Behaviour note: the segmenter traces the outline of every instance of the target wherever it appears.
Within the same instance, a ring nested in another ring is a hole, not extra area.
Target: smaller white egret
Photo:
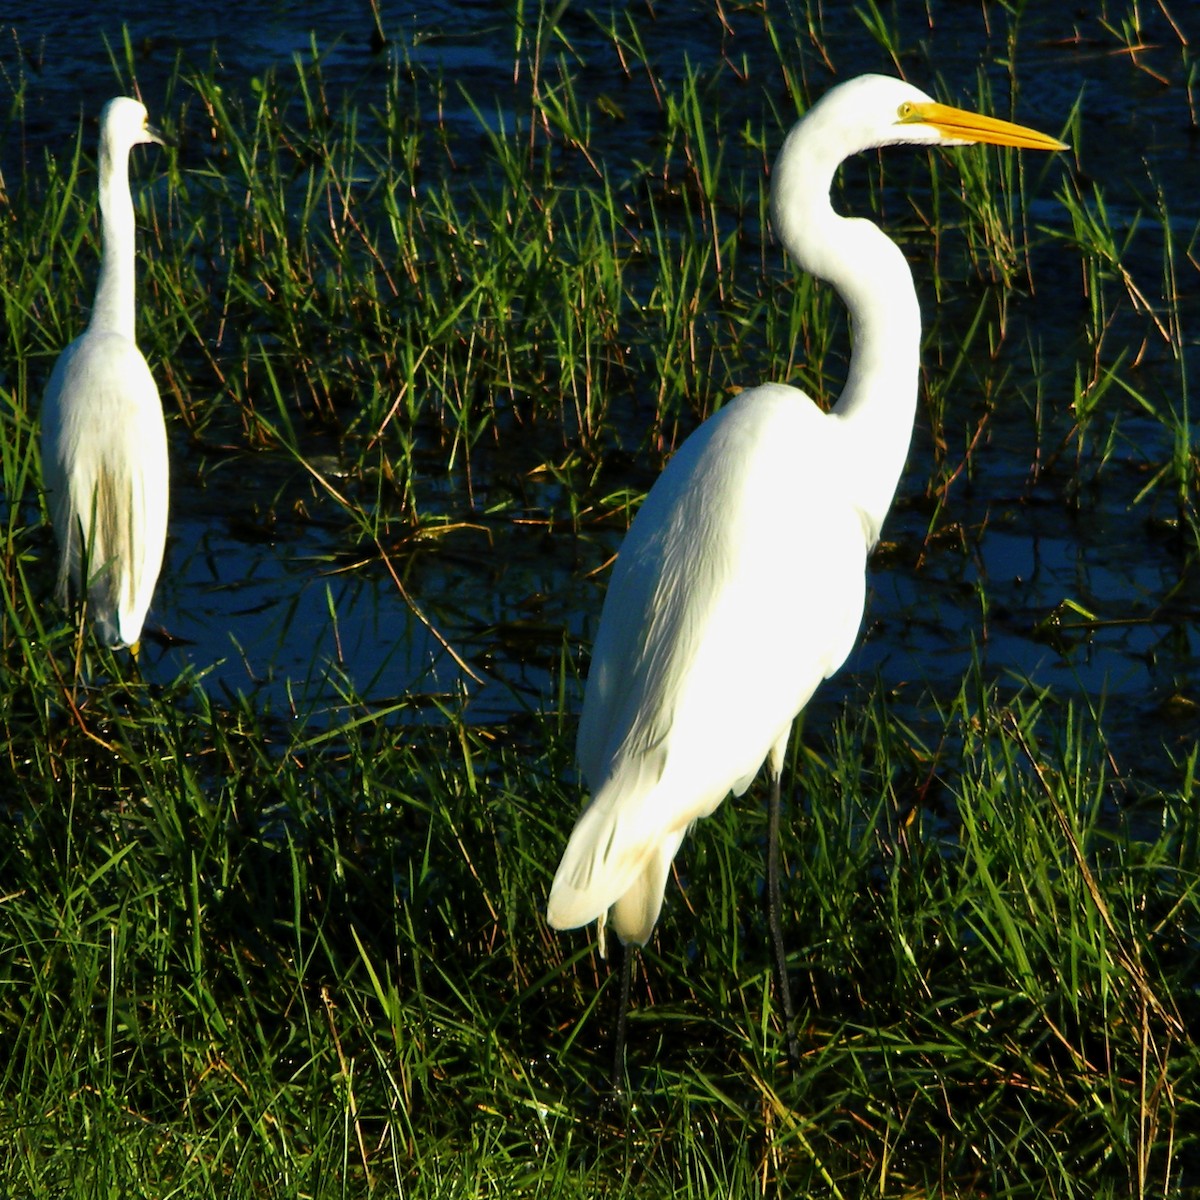
[[[43,476],[60,551],[59,592],[64,601],[86,581],[88,610],[100,639],[108,645],[136,647],[161,568],[166,535],[169,484],[166,430],[159,394],[147,364],[136,343],[135,258],[135,219],[128,177],[129,152],[134,145],[164,141],[149,124],[146,108],[133,98],[118,97],[105,104],[100,117],[99,158],[99,200],[102,244],[98,284],[89,325],[57,359],[43,400],[41,433]]]
[[[819,684],[841,666],[854,644],[864,609],[866,562],[888,511],[907,455],[917,400],[921,316],[910,270],[899,248],[871,221],[839,216],[829,202],[830,185],[839,163],[856,152],[894,144],[953,146],[982,142],[1044,150],[1066,148],[1057,140],[1023,127],[940,104],[904,81],[865,75],[835,87],[813,106],[786,138],[772,174],[771,218],[777,236],[798,264],[835,287],[852,316],[853,348],[845,388],[828,414],[795,387],[769,383],[742,393],[687,438],[655,483],[632,523],[613,570],[590,665],[576,753],[592,797],[573,830],[549,892],[547,921],[560,930],[609,920],[624,944],[644,945],[657,923],[670,866],[690,825],[748,786],[766,761],[771,790],[768,848],[768,903],[776,972],[793,1060],[796,1050],[778,902],[780,775],[792,723]],[[618,1073],[629,979],[627,965],[617,1035]]]

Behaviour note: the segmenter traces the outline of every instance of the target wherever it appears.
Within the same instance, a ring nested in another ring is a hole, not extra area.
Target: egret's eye
[[[915,119],[915,109],[913,103],[906,101],[901,104],[897,111],[897,117],[900,122],[907,122]]]

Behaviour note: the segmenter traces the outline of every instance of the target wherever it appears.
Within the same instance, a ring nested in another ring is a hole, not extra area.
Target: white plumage
[[[59,588],[65,601],[70,588],[80,590],[86,561],[88,611],[101,640],[113,646],[137,644],[161,567],[166,535],[169,485],[166,431],[157,387],[136,342],[134,213],[128,180],[128,157],[133,145],[162,141],[147,122],[146,108],[136,100],[122,97],[105,104],[100,121],[99,182],[102,240],[101,264],[94,306],[87,329],[58,357],[45,393],[42,412],[42,456],[44,483],[60,550]]]
[[[772,176],[772,219],[777,236],[798,263],[836,288],[851,314],[854,345],[846,386],[829,414],[796,388],[772,383],[744,392],[691,435],[658,478],[633,522],[612,572],[587,682],[576,753],[592,798],[571,834],[548,896],[548,921],[560,929],[608,919],[625,943],[643,944],[657,922],[669,867],[690,824],[713,811],[730,792],[744,792],[766,759],[776,789],[792,722],[821,681],[842,665],[853,645],[864,611],[866,562],[892,500],[908,450],[917,396],[920,313],[910,270],[898,247],[870,221],[838,216],[828,198],[838,163],[856,151],[896,143],[955,145],[978,140],[1052,150],[1062,144],[1028,129],[943,106],[905,82],[866,75],[834,88],[790,131]]]

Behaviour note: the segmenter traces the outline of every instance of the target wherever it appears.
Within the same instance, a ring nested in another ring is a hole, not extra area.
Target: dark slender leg
[[[636,948],[613,939],[620,945],[620,964],[619,968],[622,972],[621,989],[615,1037],[614,1056],[611,1078],[612,1091],[616,1095],[623,1095],[625,1071],[625,1050],[627,1019],[631,1001],[631,990],[634,971]]]
[[[781,925],[781,907],[779,877],[779,838],[781,807],[781,780],[779,772],[770,768],[771,791],[769,805],[767,872],[768,921],[775,959],[776,981],[785,1017],[788,1054],[794,1068],[799,1066],[799,1047],[795,1031],[795,1013],[788,978],[785,948]]]

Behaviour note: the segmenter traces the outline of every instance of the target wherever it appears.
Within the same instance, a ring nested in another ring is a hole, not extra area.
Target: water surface
[[[921,554],[930,516],[918,493],[923,464],[902,485],[884,537],[894,547],[873,565],[864,641],[816,705],[828,709],[880,682],[904,697],[950,694],[974,656],[997,678],[1034,681],[1103,711],[1129,751],[1161,762],[1161,745],[1178,754],[1198,734],[1195,725],[1163,723],[1165,701],[1191,689],[1197,666],[1194,592],[1177,589],[1188,558],[1170,529],[1175,513],[1165,488],[1137,502],[1149,467],[1164,460],[1167,432],[1117,396],[1097,420],[1120,423],[1116,450],[1095,482],[1078,491],[1068,468],[1037,474],[1072,423],[1066,412],[1077,363],[1086,363],[1086,303],[1073,259],[1043,249],[1036,265],[1037,291],[1015,317],[1048,366],[1041,433],[1025,399],[1000,407],[970,472],[952,487],[953,518],[965,532],[965,549]],[[347,688],[374,704],[411,693],[464,708],[470,720],[499,720],[552,701],[551,673],[564,637],[573,649],[588,644],[599,612],[603,586],[587,575],[620,543],[617,530],[577,537],[540,522],[556,505],[550,491],[530,495],[530,523],[491,522],[463,495],[441,495],[430,481],[424,505],[475,518],[470,530],[402,560],[403,595],[379,564],[357,570],[336,559],[346,532],[334,521],[290,521],[290,507],[315,504],[312,483],[294,463],[259,455],[214,462],[175,430],[171,545],[152,617],[178,644],[148,653],[146,669],[166,680],[191,664],[217,694],[252,691],[279,711],[336,709]],[[509,9],[483,4],[381,5],[382,49],[369,5],[328,1],[303,5],[225,0],[189,8],[152,0],[135,11],[108,2],[32,7],[9,20],[10,34],[0,55],[6,88],[24,92],[24,120],[0,140],[5,172],[63,150],[117,88],[109,48],[119,58],[124,13],[142,93],[153,111],[175,71],[216,69],[229,87],[242,87],[319,46],[330,90],[347,89],[364,107],[378,102],[395,55],[465,86],[489,119],[511,101],[514,33]],[[1101,183],[1118,229],[1133,230],[1138,277],[1152,285],[1160,279],[1163,231],[1143,214],[1157,191],[1189,239],[1200,172],[1179,54],[1160,14],[1154,47],[1138,56],[1069,36],[1043,7],[1026,12],[1015,48],[989,6],[942,4],[903,27],[904,68],[913,81],[967,97],[982,70],[1005,112],[1008,58],[1019,58],[1018,118],[1056,133],[1078,102],[1082,113],[1078,146],[1063,168]],[[705,5],[667,3],[630,10],[667,80],[726,55],[746,79],[729,97],[730,108],[756,114],[788,103],[776,56],[751,10],[719,16]],[[604,145],[609,163],[632,162],[657,133],[601,30],[614,16],[574,5],[562,18],[579,62],[580,85],[631,107]],[[895,68],[849,7],[822,17],[821,37],[840,76]],[[1114,333],[1144,359],[1137,382],[1151,395],[1178,392],[1180,368],[1131,303],[1114,315]],[[796,74],[817,92],[832,79],[796,8]],[[965,441],[978,407],[967,371],[954,391],[947,429]],[[1032,219],[1066,234],[1069,218],[1060,204],[1042,200]],[[919,421],[910,462],[924,464],[934,452],[927,425]],[[635,454],[646,432],[634,405],[622,441]],[[1184,304],[1197,308],[1195,263],[1184,262]],[[968,320],[968,297],[946,299],[949,320]],[[464,102],[448,118],[476,131],[479,119]],[[916,270],[927,313],[936,301]]]

